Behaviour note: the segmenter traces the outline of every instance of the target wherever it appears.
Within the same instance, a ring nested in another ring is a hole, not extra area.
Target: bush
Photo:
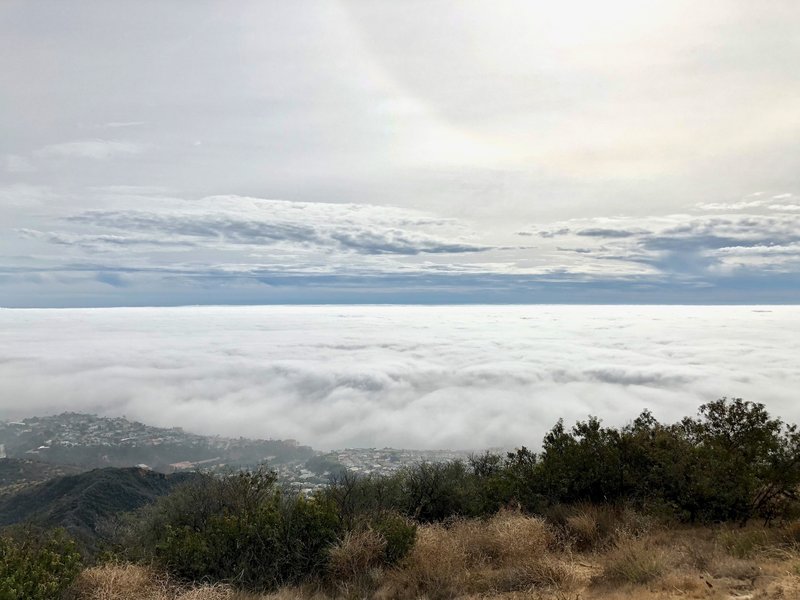
[[[374,589],[376,576],[380,574],[382,567],[394,565],[406,556],[414,546],[417,528],[413,522],[399,514],[390,512],[384,512],[374,515],[356,528],[348,531],[329,550],[327,572],[340,592],[347,596],[349,591],[361,596],[369,595]]]
[[[127,533],[131,558],[153,562],[170,573],[182,579],[232,583],[243,588],[260,591],[274,588],[282,584],[295,583],[322,573],[328,558],[327,551],[339,534],[339,519],[331,504],[321,497],[308,499],[283,492],[277,488],[275,473],[260,470],[252,473],[240,473],[218,478],[209,477],[180,488],[139,513]]]
[[[386,511],[373,518],[371,526],[386,542],[383,559],[385,564],[390,565],[395,564],[408,555],[415,543],[417,528],[414,522],[397,513]]]
[[[66,536],[63,530],[48,532],[35,532],[30,529],[16,531],[0,536],[0,599],[5,600],[57,600],[71,584],[81,569],[81,558],[74,542]]]
[[[523,447],[505,456],[489,453],[472,456],[469,461],[414,465],[388,477],[362,477],[338,472],[326,494],[335,502],[345,527],[350,528],[364,514],[393,509],[422,523],[439,522],[456,517],[487,517],[503,507],[517,506],[533,513],[550,512],[555,504],[588,504],[648,508],[650,513],[692,522],[746,522],[756,516],[768,521],[800,516],[800,503],[795,492],[800,484],[800,429],[769,416],[762,404],[724,398],[701,406],[698,415],[670,425],[659,423],[647,410],[623,428],[605,427],[595,416],[568,427],[560,420],[545,436],[539,455]],[[598,535],[605,540],[603,514],[592,514],[572,521],[581,539]],[[572,512],[555,521],[565,525],[567,517],[577,516]],[[590,519],[597,520],[598,532],[593,534]],[[584,540],[588,547],[595,542]]]

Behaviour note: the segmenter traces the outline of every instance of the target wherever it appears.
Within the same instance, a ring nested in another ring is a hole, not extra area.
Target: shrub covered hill
[[[104,468],[76,474],[55,477],[0,497],[0,527],[21,524],[29,524],[41,528],[63,528],[85,548],[90,550],[95,545],[101,529],[111,518],[140,508],[171,492],[178,485],[191,481],[201,476],[195,473],[178,473],[167,475],[140,468]],[[8,460],[2,459],[0,465]]]
[[[6,459],[0,459],[0,497],[16,492],[27,486],[60,476],[82,472],[83,468],[67,465],[59,465],[26,459]]]
[[[273,465],[306,460],[315,454],[313,450],[292,440],[229,438],[199,435],[187,432],[180,428],[157,428],[123,418],[104,418],[88,414],[64,413],[59,415],[44,417],[34,417],[14,422],[0,422],[0,457],[28,459],[55,464],[77,466],[86,469],[110,466],[127,467],[141,464],[162,472],[199,468],[210,469],[219,466],[245,467],[258,465],[266,461]]]

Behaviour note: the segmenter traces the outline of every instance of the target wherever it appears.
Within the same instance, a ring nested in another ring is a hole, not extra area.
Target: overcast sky
[[[800,5],[796,0],[661,0],[461,1],[365,0],[223,2],[3,0],[0,14],[0,306],[71,306],[289,302],[797,302],[800,285]]]

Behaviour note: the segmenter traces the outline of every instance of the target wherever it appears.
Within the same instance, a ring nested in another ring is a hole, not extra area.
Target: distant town
[[[82,413],[67,412],[59,415],[27,418],[19,421],[0,421],[0,458],[14,458],[87,470],[106,466],[125,467],[135,466],[166,473],[185,471],[217,472],[251,468],[265,464],[274,469],[282,482],[308,494],[326,485],[332,474],[341,469],[364,475],[384,475],[393,473],[406,466],[422,462],[437,462],[469,457],[467,451],[351,448],[321,453],[292,439],[264,440],[197,435],[179,428],[157,428],[121,417],[111,418]]]

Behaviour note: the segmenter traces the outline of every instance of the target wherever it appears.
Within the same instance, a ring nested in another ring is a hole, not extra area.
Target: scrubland
[[[315,582],[298,587],[282,587],[268,595],[237,591],[234,581],[229,584],[185,584],[147,566],[120,563],[105,564],[83,570],[70,591],[74,600],[318,600],[338,598],[414,599],[479,598],[578,600],[644,600],[668,598],[719,599],[800,599],[800,521],[768,526],[689,526],[658,521],[629,509],[585,505],[559,511],[548,518],[529,516],[515,510],[503,510],[487,519],[459,519],[419,526],[414,546],[404,559],[387,568],[382,559],[386,541],[372,529],[349,533],[331,547],[325,575]]]
[[[595,416],[568,429],[560,420],[545,437],[539,454],[522,447],[505,455],[487,453],[462,461],[414,465],[387,477],[361,476],[345,471],[333,475],[327,488],[307,497],[283,486],[269,468],[196,478],[133,513],[119,515],[92,553],[82,553],[63,533],[0,535],[0,600],[75,600],[304,599],[535,598],[561,600],[687,598],[800,598],[800,429],[769,416],[762,404],[724,399],[701,406],[697,417],[663,425],[646,411],[623,428],[604,427]]]

